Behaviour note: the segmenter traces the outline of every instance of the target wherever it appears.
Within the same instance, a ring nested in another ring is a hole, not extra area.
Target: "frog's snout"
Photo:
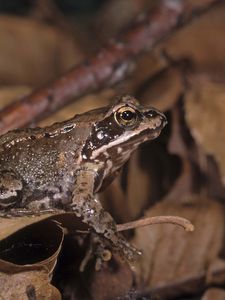
[[[156,109],[150,109],[146,111],[145,110],[144,114],[148,121],[153,122],[155,127],[156,128],[160,129],[160,130],[164,128],[167,123],[167,120],[165,115],[161,112]]]
[[[161,121],[161,127],[164,128],[166,126],[168,122],[166,117],[163,113],[159,112],[159,116]]]

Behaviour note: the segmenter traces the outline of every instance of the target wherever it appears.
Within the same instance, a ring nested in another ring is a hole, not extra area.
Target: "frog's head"
[[[126,162],[130,155],[138,146],[140,144],[146,141],[151,140],[157,137],[167,122],[165,115],[153,108],[145,107],[141,106],[134,97],[126,95],[119,98],[115,104],[108,107],[92,111],[94,115],[98,115],[97,121],[93,123],[90,135],[86,142],[82,152],[83,158],[93,161],[93,162],[106,161],[110,162],[114,171],[122,166]]]

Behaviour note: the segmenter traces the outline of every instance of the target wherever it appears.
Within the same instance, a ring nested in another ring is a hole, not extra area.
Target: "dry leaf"
[[[37,222],[50,217],[53,214],[44,214],[46,215],[34,216],[31,217],[31,216],[12,218],[0,218],[0,240],[1,240],[12,234],[17,231],[29,225]]]
[[[211,299],[220,300],[224,300],[225,298],[225,291],[224,289],[216,288],[211,288],[206,291],[201,299],[202,300],[213,300]]]
[[[129,220],[129,212],[127,209],[127,205],[126,196],[124,190],[121,185],[121,174],[115,178],[115,179],[103,192],[99,194],[100,199],[105,209],[111,213],[115,219],[119,222],[125,222]]]
[[[221,4],[207,12],[201,16],[196,18],[186,26],[179,30],[168,39],[161,47],[167,52],[169,56],[176,60],[188,59],[194,67],[202,70],[206,70],[214,72],[220,72],[224,73],[225,65],[224,55],[225,49],[225,40],[222,38],[225,34],[225,6],[222,2]],[[202,1],[198,1],[199,4]]]
[[[45,83],[50,80],[55,78],[74,64],[80,62],[83,58],[82,51],[77,47],[74,44],[73,38],[66,33],[62,32],[58,29],[48,25],[36,21],[29,18],[8,16],[1,15],[0,20],[0,78],[1,84],[19,84],[31,86],[38,86]]]
[[[140,98],[142,102],[146,105],[150,105],[162,111],[166,111],[171,109],[175,104],[183,91],[183,86],[181,70],[172,67],[163,71],[154,77],[150,79],[148,85],[145,81],[145,88],[142,89],[140,93]]]
[[[1,299],[14,300],[21,299],[38,299],[36,300],[47,299],[52,300],[61,299],[59,291],[49,283],[60,252],[64,235],[62,228],[57,223],[50,220],[44,220],[46,221],[35,223],[20,230],[0,241],[0,285],[2,288],[0,292]]]
[[[135,219],[141,215],[141,213],[148,203],[151,186],[151,181],[148,174],[140,165],[140,151],[138,151],[133,154],[131,160],[130,158],[127,179],[126,205],[128,211],[129,221]]]
[[[99,272],[95,272],[90,285],[90,292],[94,299],[103,300],[113,300],[118,297],[122,297],[126,295],[131,288],[133,279],[132,272],[128,265],[121,261],[120,257],[114,257],[114,259],[105,265]]]
[[[143,5],[144,1],[126,0],[121,1],[119,0],[112,1],[106,1],[103,6],[98,12],[95,17],[95,21],[94,26],[97,35],[100,39],[104,41],[111,37],[115,36],[129,24],[141,11],[143,9]]]
[[[39,268],[40,266],[47,270],[50,277],[53,270],[60,252],[64,236],[63,228],[59,226],[59,224],[49,219],[49,220],[42,221],[32,224],[21,229],[17,231],[13,234],[0,241],[0,271],[8,273],[14,273],[28,270],[32,265],[32,269]]]
[[[137,90],[139,95],[140,100],[142,103],[142,91],[144,95],[146,89],[146,95],[149,88],[150,90],[152,85],[153,85],[153,90],[157,89],[157,86],[155,89],[154,85],[158,83],[158,79],[160,80],[159,76],[156,75],[160,73],[160,71],[168,67],[168,62],[158,49],[153,49],[153,51],[145,53],[145,54],[137,58],[137,59],[134,63],[134,68],[135,66],[134,72],[131,73],[130,76],[116,86],[118,93],[124,92],[137,95]],[[147,97],[150,93],[146,96],[145,102],[149,104]],[[152,100],[155,101],[154,97],[151,97]],[[156,77],[156,80],[153,78]]]
[[[225,185],[225,154],[224,150],[225,146],[225,129],[224,125],[225,107],[225,84],[220,82],[215,82],[211,81],[205,77],[194,76],[191,81],[192,85],[186,95],[185,108],[186,119],[192,134],[195,140],[203,149],[205,153],[213,155],[218,164],[222,177],[223,182]]]
[[[75,234],[78,232],[88,232],[88,226],[80,221],[73,213],[54,215],[45,215],[38,217],[28,217],[9,219],[1,219],[1,228],[2,236],[6,237],[0,241],[0,280],[0,284],[4,284],[6,288],[0,295],[4,299],[17,299],[15,295],[18,295],[18,299],[25,299],[25,294],[28,288],[31,287],[31,294],[36,293],[37,300],[42,299],[61,299],[58,291],[50,283],[51,278],[60,253],[64,236],[64,229],[58,224],[63,224],[63,226],[68,228],[68,232]],[[86,249],[82,252],[82,260],[85,255]],[[74,251],[73,256],[77,253]]]
[[[32,299],[39,300],[60,300],[61,296],[59,292],[55,287],[50,284],[48,278],[48,274],[44,271],[33,270],[29,271],[26,271],[14,274],[8,274],[0,272],[0,287],[1,285],[0,298],[3,300],[34,300]]]
[[[177,296],[182,295],[182,291],[189,291],[194,287],[189,287],[186,283],[196,277],[206,276],[212,264],[216,261],[223,246],[224,230],[224,207],[220,204],[208,199],[196,196],[185,200],[179,199],[166,200],[158,204],[146,212],[146,216],[169,215],[176,215],[187,218],[194,224],[196,230],[192,233],[187,233],[180,229],[172,225],[160,225],[137,229],[132,243],[143,250],[143,257],[136,267],[136,279],[139,286],[148,286],[151,290],[165,288],[171,285],[184,283],[183,290],[181,287],[177,290],[172,289],[168,293],[167,298],[172,295]]]

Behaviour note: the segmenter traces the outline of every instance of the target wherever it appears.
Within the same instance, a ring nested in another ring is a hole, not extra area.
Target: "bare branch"
[[[157,2],[155,9],[150,12],[146,17],[136,23],[115,41],[111,42],[88,61],[80,64],[76,66],[62,77],[43,88],[34,92],[30,95],[17,102],[12,104],[5,108],[0,112],[0,135],[12,129],[24,126],[35,120],[39,119],[67,104],[73,99],[78,98],[88,93],[96,91],[107,86],[111,86],[125,78],[133,67],[134,59],[144,51],[149,50],[157,43],[163,39],[177,27],[178,22],[185,11],[185,0],[162,0]],[[207,2],[207,7],[217,2],[221,2],[223,0],[211,0]]]

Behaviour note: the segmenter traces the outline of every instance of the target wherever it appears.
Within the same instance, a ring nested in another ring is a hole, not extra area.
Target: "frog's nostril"
[[[164,114],[159,111],[156,109],[149,109],[149,110],[144,112],[145,117],[151,119],[152,119],[156,118],[160,123],[160,127],[162,128],[167,124],[167,120]]]
[[[155,110],[147,110],[149,111],[145,112],[145,116],[148,118],[153,118],[158,116],[158,112]]]

